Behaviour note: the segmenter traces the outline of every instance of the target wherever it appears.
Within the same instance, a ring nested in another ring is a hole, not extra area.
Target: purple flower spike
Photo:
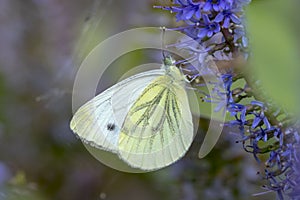
[[[249,103],[242,100],[245,98],[252,98],[257,99],[248,81],[240,72],[234,68],[229,67],[229,69],[225,68],[218,75],[221,83],[205,83],[213,87],[213,93],[209,95],[204,93],[205,96],[202,101],[217,104],[215,112],[227,111],[234,119],[225,123],[225,126],[238,128],[237,131],[241,136],[240,140],[245,151],[251,153],[258,162],[261,162],[260,158],[264,159],[264,172],[261,177],[268,182],[263,188],[277,193],[277,199],[283,200],[286,198],[293,200],[300,200],[300,194],[300,122],[294,122],[289,115],[282,116],[286,112],[277,111],[278,107],[274,105],[271,100],[265,98],[265,102],[254,100]],[[185,25],[176,29],[181,31],[198,42],[200,46],[207,50],[206,55],[212,56],[215,61],[226,61],[230,62],[234,59],[233,55],[242,54],[246,61],[248,54],[248,40],[243,21],[243,7],[248,4],[251,0],[202,0],[195,2],[192,0],[175,0],[173,6],[160,8],[176,13],[176,17],[177,21],[183,21]],[[198,65],[204,68],[202,60],[196,48],[187,47],[192,59],[199,61]],[[243,88],[235,88],[234,81],[243,78],[247,85]],[[202,77],[196,69],[190,77]],[[182,44],[177,47],[182,49]],[[222,89],[217,88],[222,84]],[[265,156],[260,157],[261,153]]]

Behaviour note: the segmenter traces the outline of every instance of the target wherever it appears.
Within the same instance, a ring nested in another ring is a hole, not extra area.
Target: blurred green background
[[[234,143],[237,137],[233,130],[225,130],[217,145],[211,153],[203,159],[198,159],[197,155],[207,123],[203,118],[201,122],[201,128],[191,149],[185,157],[171,166],[155,172],[140,174],[129,174],[116,171],[105,166],[92,157],[77,138],[73,134],[69,128],[69,122],[72,116],[71,105],[71,95],[74,78],[80,62],[88,52],[99,42],[112,35],[130,28],[149,26],[176,26],[175,21],[170,14],[151,7],[164,2],[145,0],[136,1],[132,0],[101,0],[32,0],[26,1],[0,0],[0,140],[0,199],[19,200],[27,199],[34,200],[54,199],[69,200],[80,200],[84,199],[95,200],[106,199],[111,200],[134,199],[177,199],[183,200],[206,199],[210,200],[251,199],[274,199],[274,193],[256,197],[251,195],[263,191],[260,187],[263,183],[256,173],[260,168],[251,155],[244,152],[239,144]],[[137,62],[147,58],[147,53],[138,53],[134,55],[136,59],[126,59],[122,62],[120,67],[133,66]],[[111,80],[118,80],[115,74],[111,74]]]
[[[254,0],[247,8],[247,21],[249,38],[249,44],[251,48],[250,58],[251,75],[258,79],[263,87],[263,91],[276,103],[284,108],[289,112],[295,114],[300,114],[299,105],[299,72],[300,74],[299,65],[300,56],[299,41],[299,26],[300,18],[298,14],[298,9],[300,5],[300,2],[296,0]]]

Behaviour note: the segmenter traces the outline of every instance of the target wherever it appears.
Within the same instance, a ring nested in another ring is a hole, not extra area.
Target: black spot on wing
[[[115,124],[111,123],[108,123],[107,126],[107,130],[109,131],[113,131],[115,128]]]

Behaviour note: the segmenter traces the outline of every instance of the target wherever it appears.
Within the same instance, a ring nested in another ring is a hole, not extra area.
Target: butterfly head
[[[176,61],[170,56],[166,56],[165,58],[164,56],[163,62],[166,67],[170,66],[175,65]]]
[[[170,56],[166,56],[163,61],[164,64],[163,64],[162,68],[166,70],[166,74],[170,76],[176,80],[179,81],[183,81],[184,83],[185,79],[185,78],[181,71],[179,69],[175,64],[177,62]]]

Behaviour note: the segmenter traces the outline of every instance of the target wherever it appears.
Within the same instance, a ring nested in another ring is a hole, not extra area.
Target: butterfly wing
[[[192,117],[186,92],[183,86],[175,83],[170,76],[165,75],[157,78],[150,83],[131,107],[124,120],[124,121],[119,138],[119,156],[131,166],[145,170],[152,170],[164,167],[176,161],[184,155],[193,141],[193,130]]]
[[[118,111],[118,115],[125,116],[134,101],[133,99],[137,97],[152,80],[164,73],[162,70],[152,70],[132,76],[120,82],[101,93],[80,107],[74,115],[70,123],[70,127],[77,136],[84,142],[95,147],[116,153],[118,150],[118,140],[121,126],[124,121],[119,121],[120,117],[116,118],[117,114],[113,112]],[[122,99],[112,101],[112,97],[117,93],[123,94]],[[128,92],[127,88],[135,88],[134,95]],[[118,105],[123,109],[118,110],[113,108],[114,105]],[[119,100],[128,99],[126,102]]]

